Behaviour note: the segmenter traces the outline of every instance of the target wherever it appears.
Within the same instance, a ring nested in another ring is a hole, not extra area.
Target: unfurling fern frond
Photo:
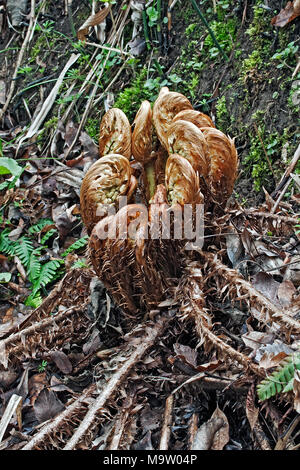
[[[300,353],[296,353],[288,356],[280,363],[275,372],[258,384],[257,389],[258,396],[261,401],[265,400],[279,393],[285,393],[293,390],[293,383],[295,370],[300,370]]]
[[[79,239],[67,248],[62,255],[62,257],[65,257],[70,253],[77,250],[82,248],[86,246],[88,241],[88,236],[85,236]]]

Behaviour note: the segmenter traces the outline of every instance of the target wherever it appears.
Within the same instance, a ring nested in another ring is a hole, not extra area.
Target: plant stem
[[[146,189],[148,201],[150,201],[154,195],[156,190],[156,181],[155,164],[155,160],[151,160],[151,161],[147,163],[144,167],[146,179]]]
[[[200,10],[195,0],[191,0],[193,6],[195,10],[199,16],[201,20],[207,28],[207,29],[213,40],[216,46],[221,53],[227,62],[229,59],[228,57],[221,47],[214,34],[207,21]]]
[[[158,16],[157,25],[157,29],[159,44],[160,50],[162,47],[162,30],[161,23],[162,13],[162,9],[161,0],[157,0],[157,10]]]
[[[147,20],[147,16],[145,8],[142,12],[143,23],[144,31],[144,35],[146,43],[147,49],[149,50],[151,49],[151,45],[150,45],[148,29]]]

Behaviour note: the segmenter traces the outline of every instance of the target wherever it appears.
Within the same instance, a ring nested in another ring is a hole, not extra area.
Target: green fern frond
[[[46,233],[42,238],[40,242],[42,245],[46,244],[46,243],[51,237],[57,233],[57,230],[53,228],[54,229],[51,229],[47,232]]]
[[[275,372],[258,384],[257,389],[258,396],[261,401],[265,400],[279,393],[285,393],[293,390],[293,384],[294,374],[295,370],[300,370],[300,353],[296,353],[288,356],[280,363]]]
[[[42,255],[41,254],[41,248],[36,248],[31,254],[28,266],[28,277],[29,281],[33,284],[39,278],[42,266],[41,262],[39,260],[38,256]]]
[[[71,267],[74,269],[76,268],[80,268],[84,269],[89,267],[85,259],[81,259],[83,260],[79,260],[74,263]]]
[[[33,288],[32,295],[35,296],[38,291],[43,287],[44,287],[58,278],[58,271],[59,271],[64,261],[60,260],[51,260],[43,265],[41,268],[39,276],[35,281],[33,284]]]
[[[16,242],[9,239],[8,234],[9,236],[10,230],[8,229],[4,229],[0,235],[0,252],[2,252],[8,255],[12,256],[15,254],[15,250]]]
[[[33,234],[41,232],[42,229],[48,225],[53,225],[54,223],[51,219],[45,218],[46,219],[41,219],[35,224],[30,227],[28,231],[29,231],[29,233],[33,235]]]
[[[62,257],[64,257],[68,255],[70,253],[77,250],[82,248],[86,246],[88,241],[88,236],[86,236],[79,239],[67,248],[62,255]]]
[[[30,262],[30,258],[32,253],[34,250],[33,244],[31,240],[24,236],[24,237],[20,238],[16,244],[14,250],[14,254],[18,256],[25,267],[28,268]]]
[[[26,306],[30,306],[31,307],[36,308],[40,306],[43,300],[41,295],[39,292],[34,295],[32,294],[26,299],[25,304]]]

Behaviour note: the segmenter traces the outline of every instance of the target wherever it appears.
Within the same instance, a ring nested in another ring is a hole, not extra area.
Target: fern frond
[[[82,248],[86,246],[88,241],[88,236],[86,236],[79,239],[67,248],[62,255],[62,257],[64,257],[68,255],[70,253],[77,250]]]
[[[14,250],[14,254],[18,256],[25,267],[28,268],[30,261],[31,255],[34,250],[33,244],[31,240],[24,236],[24,237],[20,238],[16,244]]]
[[[258,384],[257,389],[258,396],[261,401],[263,401],[281,392],[285,393],[293,390],[293,384],[294,374],[295,370],[300,370],[300,353],[296,353],[288,356],[280,363],[275,372]]]
[[[33,235],[33,234],[38,233],[45,227],[48,225],[53,225],[54,223],[51,219],[45,218],[46,219],[41,219],[35,224],[30,227],[28,231],[29,231],[29,233]]]
[[[43,287],[44,287],[58,278],[58,272],[63,262],[64,261],[60,260],[55,259],[57,260],[52,260],[44,264],[41,268],[41,270],[39,276],[35,281],[33,287],[32,295],[35,296],[38,291]]]
[[[31,254],[28,266],[28,271],[27,269],[29,281],[33,284],[39,278],[42,266],[42,265],[37,256],[40,256],[41,252],[41,248],[36,248]]]
[[[40,242],[42,245],[46,244],[46,243],[51,237],[57,233],[57,230],[53,228],[54,229],[51,229],[47,232],[46,233],[42,238]]]
[[[8,255],[13,256],[15,253],[16,242],[9,239],[8,234],[9,236],[10,230],[8,229],[4,229],[2,233],[0,235],[0,252],[2,252]]]
[[[31,307],[36,308],[40,306],[43,300],[41,295],[39,292],[34,295],[32,294],[26,299],[25,304],[26,306],[30,306]]]

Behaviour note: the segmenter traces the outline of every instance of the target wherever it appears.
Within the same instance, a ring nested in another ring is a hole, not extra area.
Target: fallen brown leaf
[[[64,409],[64,405],[62,403],[57,397],[55,393],[45,388],[41,391],[36,400],[34,404],[34,409],[35,415],[40,424],[46,421],[54,417]]]
[[[103,22],[110,10],[110,7],[105,7],[97,13],[93,15],[91,15],[79,29],[77,33],[78,40],[85,41],[87,34],[88,36],[89,29],[91,26],[95,26]]]
[[[49,355],[51,359],[56,365],[59,369],[59,370],[65,374],[69,374],[71,373],[73,368],[71,363],[66,354],[61,351],[51,351],[50,350]]]
[[[279,14],[272,18],[271,23],[273,25],[277,27],[284,27],[284,26],[292,21],[299,16],[300,16],[300,0],[296,0],[293,2],[289,1],[284,9],[281,10]]]
[[[222,450],[229,440],[229,424],[226,416],[222,410],[220,410],[218,406],[217,407],[212,416],[211,419],[221,419],[223,422],[222,426],[215,432],[212,443],[211,448],[211,450]]]
[[[229,440],[229,424],[225,414],[217,407],[209,420],[201,425],[197,432],[194,440],[191,447],[191,450],[222,450]]]

